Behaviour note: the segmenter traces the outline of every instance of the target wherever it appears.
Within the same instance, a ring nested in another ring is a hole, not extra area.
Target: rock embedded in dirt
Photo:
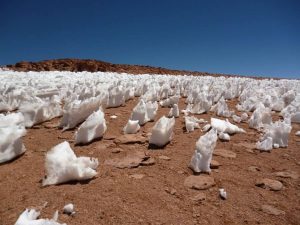
[[[185,186],[191,189],[202,190],[208,189],[216,184],[213,177],[201,175],[199,176],[190,175],[192,176],[187,177],[184,182],[184,186]]]
[[[255,166],[249,166],[247,170],[251,172],[259,172],[260,170],[261,169]]]
[[[43,125],[45,127],[43,128],[50,129],[56,128],[60,125],[57,123],[46,123]]]
[[[165,188],[165,191],[170,194],[172,195],[176,195],[177,192],[176,189],[172,188]]]
[[[274,191],[279,191],[283,188],[283,184],[279,181],[266,178],[256,181],[256,186],[267,189]]]
[[[172,159],[171,158],[167,156],[163,155],[162,155],[157,158],[168,161]]]
[[[143,174],[133,174],[128,176],[131,178],[137,179],[141,179],[146,176]]]
[[[150,166],[155,164],[155,159],[150,157],[151,158],[149,158],[146,160],[141,162],[140,165],[145,166]]]
[[[142,133],[142,136],[148,138],[151,136],[151,133]]]
[[[213,155],[218,156],[220,156],[226,158],[236,158],[236,153],[233,152],[229,150],[221,149],[215,149],[213,153]]]
[[[170,193],[171,195],[175,195],[177,193],[176,189],[172,188],[171,187]]]
[[[96,145],[95,148],[99,150],[107,150],[105,149],[116,147],[116,144],[112,142],[98,142],[100,143]]]
[[[115,139],[114,142],[117,144],[131,144],[135,143],[142,144],[146,142],[147,140],[147,138],[139,134],[127,134],[120,136]]]
[[[243,142],[239,143],[234,144],[236,143],[233,144],[234,149],[240,150],[239,149],[245,150],[245,151],[250,153],[254,153],[254,151],[252,150],[256,149],[256,147],[255,143],[252,143]]]
[[[144,152],[134,152],[136,153],[132,153],[123,158],[113,159],[109,159],[105,160],[104,164],[106,165],[110,165],[120,169],[129,168],[133,168],[138,167],[141,163],[149,158]]]
[[[105,140],[113,140],[117,138],[117,136],[113,135],[104,135],[103,138]]]
[[[277,172],[273,173],[276,175],[274,176],[285,178],[298,179],[299,177],[298,173],[293,171],[279,171],[281,172]]]
[[[233,146],[241,149],[246,149],[244,148],[248,149],[252,149],[252,150],[256,148],[256,147],[255,143],[239,142],[241,143],[237,143],[233,144]]]
[[[117,153],[123,152],[123,149],[119,148],[114,148],[114,150],[113,148],[111,152],[116,154]]]
[[[184,174],[185,172],[181,170],[177,171],[178,174]]]
[[[287,159],[291,158],[290,157],[290,155],[286,153],[282,155],[282,158]]]
[[[262,205],[261,208],[261,210],[265,213],[272,215],[278,216],[281,215],[285,215],[285,212],[270,205]]]
[[[191,198],[191,200],[197,202],[201,202],[205,200],[206,200],[206,194],[204,193],[200,193]]]
[[[210,164],[210,168],[213,169],[217,169],[220,168],[218,167],[222,165],[216,160],[211,160]]]

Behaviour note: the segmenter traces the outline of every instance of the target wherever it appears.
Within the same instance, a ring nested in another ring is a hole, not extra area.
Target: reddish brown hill
[[[241,75],[218,74],[214,73],[203,72],[182,70],[176,70],[159,67],[148,66],[140,65],[116,64],[111,63],[97,60],[85,59],[56,59],[54,60],[45,60],[37,62],[27,62],[25,61],[19,62],[13,65],[7,65],[6,67],[12,70],[19,71],[70,71],[77,72],[84,71],[95,72],[99,71],[104,72],[113,72],[135,74],[160,74],[181,75],[208,76],[214,76],[237,77],[235,76],[241,77]],[[262,79],[271,79],[266,77],[250,76],[246,76],[249,78]],[[279,79],[277,78],[271,78],[274,79]]]
[[[204,75],[219,76],[222,74],[214,74],[203,72],[194,72],[182,70],[173,70],[159,67],[155,67],[138,65],[114,64],[102,61],[94,60],[69,59],[68,59],[59,59],[55,60],[48,60],[37,62],[19,62],[14,65],[7,65],[8,68],[13,70],[20,71],[52,71],[56,70],[61,71],[76,71],[74,72],[83,71],[87,71],[94,72],[99,71],[106,72],[108,71],[113,72],[117,72],[121,73],[122,72],[134,74],[171,74],[176,75],[180,74],[197,75]],[[223,76],[228,76],[227,74]]]

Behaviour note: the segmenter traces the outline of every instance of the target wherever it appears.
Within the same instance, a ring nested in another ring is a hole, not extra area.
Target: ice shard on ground
[[[245,133],[245,131],[237,126],[229,122],[228,119],[224,120],[217,119],[215,118],[211,118],[211,126],[214,128],[219,132],[231,134],[238,133]]]
[[[173,136],[173,130],[175,123],[175,119],[174,117],[170,118],[166,118],[165,115],[158,120],[152,129],[152,133],[149,140],[149,143],[161,147],[165,145],[169,142],[170,142]]]
[[[148,122],[150,119],[148,118],[147,109],[146,103],[141,99],[137,105],[135,107],[132,112],[130,120],[138,120],[140,125],[142,125]]]
[[[65,141],[53,147],[46,155],[45,169],[46,171],[46,178],[43,179],[43,186],[48,185],[52,185],[64,183],[70,181],[78,181],[90,179],[94,177],[97,174],[96,169],[98,166],[98,159],[94,158],[86,157],[77,157],[71,148],[68,142]]]
[[[35,210],[36,209],[26,209],[19,217],[15,224],[16,225],[67,225],[64,223],[58,223],[57,220],[57,210],[52,219],[38,219],[40,212]]]
[[[26,151],[26,149],[22,141],[22,138],[26,133],[25,127],[23,126],[11,125],[13,126],[1,127],[0,125],[0,163],[3,163],[13,159],[22,154]]]
[[[218,139],[217,130],[213,128],[209,132],[204,135],[200,137],[196,143],[196,149],[193,156],[192,157],[189,167],[195,172],[199,173],[200,172],[209,172],[211,171],[210,166],[211,158],[212,160],[212,155]]]
[[[88,143],[97,138],[98,138],[102,137],[105,132],[107,128],[106,123],[104,116],[104,113],[100,110],[98,110],[90,115],[86,120],[84,123],[82,123],[75,134],[75,143],[78,144],[83,144]]]
[[[127,124],[126,125],[123,129],[123,130],[125,134],[134,134],[138,132],[140,128],[139,121],[137,120],[128,120]]]

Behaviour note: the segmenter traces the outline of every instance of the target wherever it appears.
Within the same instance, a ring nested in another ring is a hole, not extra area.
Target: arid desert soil
[[[195,148],[195,143],[204,132],[198,129],[191,133],[185,133],[183,114],[176,121],[173,140],[163,149],[152,149],[146,140],[155,122],[147,122],[139,132],[141,140],[137,143],[124,144],[119,139],[123,136],[122,129],[127,122],[133,108],[139,102],[137,98],[127,102],[124,107],[106,109],[105,113],[108,129],[103,138],[83,146],[74,146],[73,137],[76,129],[64,132],[57,128],[59,118],[36,126],[28,131],[23,141],[27,149],[24,155],[8,163],[0,165],[0,224],[7,225],[14,224],[20,214],[27,208],[33,207],[38,209],[47,203],[41,213],[41,218],[51,218],[55,210],[59,210],[59,221],[70,225],[117,224],[276,224],[281,225],[300,224],[300,184],[298,175],[300,174],[300,137],[295,136],[295,132],[300,130],[300,124],[294,124],[290,135],[288,148],[273,149],[270,153],[255,151],[255,144],[260,135],[256,130],[250,129],[246,123],[238,124],[248,133],[232,135],[229,142],[218,141],[216,148],[220,151],[229,150],[236,154],[235,158],[214,155],[213,159],[221,165],[217,168],[212,170],[211,175],[203,174],[199,176],[209,176],[215,179],[215,186],[205,190],[198,190],[190,189],[184,185],[185,179],[194,173],[187,167]],[[98,157],[100,164],[96,178],[85,182],[74,182],[53,186],[42,187],[41,180],[45,176],[44,163],[46,152],[55,145],[65,140],[71,142],[72,147],[78,156]],[[104,162],[108,159],[120,159],[144,151],[150,158],[152,162],[135,168],[118,169]],[[282,181],[283,187],[279,192],[256,186],[257,181],[264,178]],[[62,214],[62,208],[69,203],[74,203],[76,214],[72,216]],[[275,172],[287,171],[294,175],[292,178],[277,177]],[[167,115],[169,109],[160,107],[155,121],[163,115]],[[219,188],[225,188],[228,198],[223,201],[219,196]],[[209,120],[213,113],[195,116]],[[235,109],[236,100],[228,102],[231,109]],[[180,99],[180,109],[185,108],[184,99]],[[109,118],[116,114],[116,119]],[[278,114],[273,117],[279,119]]]

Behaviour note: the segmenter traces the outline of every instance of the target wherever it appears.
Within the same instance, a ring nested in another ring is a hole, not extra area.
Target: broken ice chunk
[[[300,112],[296,112],[292,114],[291,115],[291,122],[296,123],[300,123]]]
[[[211,127],[211,125],[209,124],[205,124],[207,125],[203,126],[202,131],[204,132],[208,131]]]
[[[98,110],[90,115],[86,120],[84,123],[82,123],[75,134],[75,142],[76,144],[83,143],[83,144],[88,143],[97,138],[98,138],[102,137],[105,132],[107,128],[106,123],[104,116],[104,113],[100,110]]]
[[[272,119],[271,110],[268,108],[267,108],[261,103],[256,109],[253,113],[249,120],[249,127],[251,128],[258,129],[263,128],[266,124],[270,124],[272,123]]]
[[[277,149],[278,148],[280,147],[279,144],[275,144],[277,143],[273,144],[273,147]]]
[[[220,132],[219,134],[219,138],[220,140],[229,141],[230,140],[230,136],[226,133]]]
[[[19,217],[15,224],[16,225],[67,225],[64,223],[62,224],[57,222],[58,212],[56,211],[52,219],[38,219],[40,212],[39,212],[34,209],[26,209]]]
[[[25,146],[23,145],[22,138],[26,133],[25,127],[23,126],[11,125],[13,126],[1,127],[0,128],[0,163],[6,162],[13,159],[18,156],[24,153],[26,150]]]
[[[240,119],[241,117],[241,122],[243,122],[247,121],[248,117],[248,115],[245,111],[241,116]]]
[[[217,134],[217,130],[212,128],[209,132],[199,138],[199,139],[196,143],[196,149],[193,156],[192,157],[189,167],[195,172],[209,172],[211,171],[210,166],[210,164],[212,157],[213,152],[217,142],[218,137]]]
[[[174,104],[178,104],[180,96],[174,95],[176,96],[173,96],[164,100],[160,101],[160,105],[163,107],[170,107],[174,105]]]
[[[233,115],[232,118],[234,122],[239,123],[241,122],[241,117],[237,116],[238,115]]]
[[[152,129],[152,133],[150,137],[149,143],[152,144],[156,145],[161,147],[167,144],[172,139],[173,135],[173,130],[175,123],[175,118],[173,117],[169,119],[164,116],[158,120]]]
[[[186,131],[189,132],[194,131],[194,129],[196,129],[200,128],[199,124],[198,124],[200,120],[199,121],[196,117],[192,116],[191,117],[189,116],[185,116],[185,123]]]
[[[226,119],[226,121],[214,118],[211,118],[211,126],[216,129],[217,129],[218,132],[229,133],[227,134],[241,133],[245,133],[245,131],[237,126],[231,123]]]
[[[157,113],[158,108],[158,104],[155,100],[155,102],[151,103],[153,102],[147,102],[146,105],[147,116],[150,121],[154,121],[155,117]]]
[[[75,213],[74,209],[74,205],[71,203],[66,205],[65,205],[63,209],[63,212],[66,214],[70,215],[74,215]]]
[[[212,106],[211,111],[217,112],[215,113],[219,116],[226,117],[230,117],[233,113],[233,111],[229,111],[229,109],[227,103],[225,101],[224,97],[222,96],[221,98],[216,105]]]
[[[16,113],[8,113],[7,115],[1,114],[0,115],[0,127],[5,127],[13,125],[23,125],[25,120],[23,114],[20,112]]]
[[[179,109],[177,104],[174,104],[172,108],[171,108],[169,112],[168,117],[175,117],[175,118],[179,117]]]
[[[87,118],[94,112],[98,110],[99,110],[100,106],[103,106],[107,100],[107,96],[103,96],[101,95],[97,97],[92,97],[88,99],[82,100],[84,101],[78,100],[72,101],[71,103],[67,104],[64,106],[63,115],[59,126],[65,130],[71,129],[75,127],[78,124],[82,122]]]
[[[150,119],[148,118],[147,109],[146,103],[141,99],[138,104],[137,104],[133,110],[132,114],[130,119],[133,120],[138,120],[140,125],[142,125],[148,122]],[[149,108],[148,109],[149,111]]]
[[[226,189],[221,188],[220,190],[219,188],[219,194],[222,199],[225,200],[227,199],[227,194],[225,190]]]
[[[277,144],[280,146],[278,147],[287,147],[288,145],[288,136],[292,129],[291,124],[286,123],[283,121],[276,121],[276,122],[266,126],[264,130],[265,134],[264,134],[262,139],[264,140],[269,137],[271,137],[273,141],[272,145]]]
[[[137,120],[128,120],[127,124],[126,125],[123,129],[123,130],[125,134],[134,134],[138,132],[140,128],[139,121]]]
[[[37,102],[31,103],[27,103],[22,105],[19,110],[24,115],[24,119],[25,119],[24,123],[26,127],[31,127],[36,124],[49,120],[53,118],[61,116],[63,113],[60,102],[54,101],[45,101],[37,97],[36,96]]]
[[[273,145],[273,141],[272,137],[267,137],[266,139],[260,142],[257,142],[256,145],[256,149],[263,151],[268,151],[272,150]]]
[[[45,166],[46,174],[46,178],[43,179],[43,186],[63,183],[74,180],[84,180],[93,178],[97,174],[96,169],[98,166],[98,159],[94,158],[84,157],[77,157],[71,148],[68,142],[65,141],[55,146],[47,153],[46,158]]]

